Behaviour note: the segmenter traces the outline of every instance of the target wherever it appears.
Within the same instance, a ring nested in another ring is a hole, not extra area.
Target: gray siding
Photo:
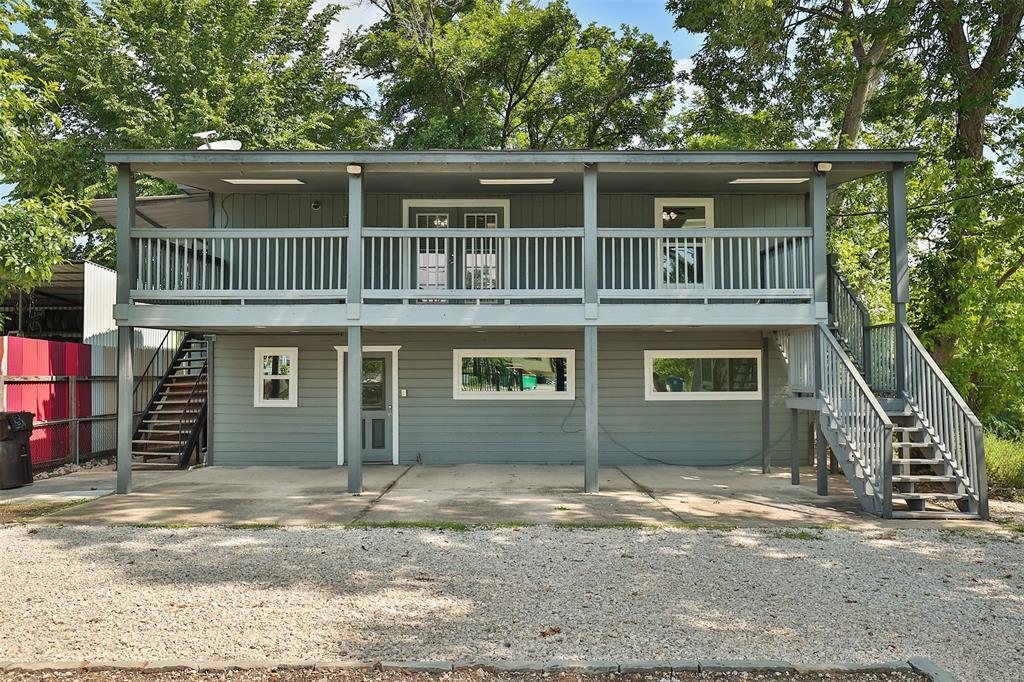
[[[431,464],[474,462],[496,463],[517,462],[571,463],[583,461],[582,332],[520,333],[405,332],[364,334],[365,345],[402,345],[399,355],[400,386],[408,396],[399,400],[401,461]],[[336,352],[333,347],[344,343],[342,336],[296,334],[268,336],[219,335],[215,345],[214,411],[214,461],[219,464],[333,464],[336,460]],[[711,332],[601,332],[599,375],[602,465],[662,462],[685,464],[757,464],[761,455],[760,401],[714,401],[646,402],[643,397],[643,349],[760,348],[759,332]],[[452,399],[452,348],[573,348],[577,350],[576,401],[476,401]],[[254,346],[299,346],[299,408],[252,408]],[[772,353],[772,460],[783,465],[789,458],[789,418],[784,402],[787,391],[785,369],[779,356]],[[806,451],[806,419],[802,418],[800,438]]]
[[[215,195],[215,226],[220,227],[344,227],[347,223],[347,199],[345,194],[233,193]],[[526,228],[582,227],[582,195],[571,193],[536,193],[469,195],[411,195],[368,193],[364,199],[366,225],[370,227],[402,227],[401,203],[403,199],[422,198],[451,198],[484,197],[510,200],[510,227]],[[715,194],[715,223],[717,227],[806,227],[806,196],[798,194]],[[655,195],[599,193],[598,221],[601,227],[644,228],[653,227]],[[320,211],[310,210],[313,200],[321,201]]]

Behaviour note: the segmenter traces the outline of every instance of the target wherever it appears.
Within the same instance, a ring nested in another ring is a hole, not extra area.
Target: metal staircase
[[[206,438],[208,383],[207,341],[201,336],[188,333],[182,341],[169,365],[137,421],[132,443],[133,460],[147,465],[186,468],[194,460],[196,464],[203,463],[206,449]]]
[[[830,267],[829,299],[830,323],[818,327],[780,332],[775,336],[789,368],[791,390],[796,394],[813,395],[817,400],[822,435],[866,512],[890,518],[988,518],[987,485],[981,424],[907,324],[872,325],[867,310],[834,267]],[[897,375],[897,354],[903,356],[903,377]]]

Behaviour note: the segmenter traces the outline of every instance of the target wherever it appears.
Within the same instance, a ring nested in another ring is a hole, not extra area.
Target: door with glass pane
[[[427,234],[417,237],[411,250],[410,277],[414,288],[422,290],[487,291],[503,287],[499,259],[508,256],[503,237],[481,235],[479,231],[501,228],[505,226],[505,209],[500,206],[483,206],[461,207],[454,205],[449,207],[411,207],[408,224],[421,230],[449,231],[445,236],[431,237]],[[470,229],[478,232],[463,237],[451,236],[450,230]]]
[[[392,370],[390,354],[366,354],[363,359],[362,389],[362,450],[364,462],[392,462],[392,403],[390,374]]]
[[[656,249],[658,286],[664,288],[703,288],[712,284],[711,266],[714,261],[710,241],[700,237],[688,236],[687,231],[714,227],[714,200],[710,198],[660,198],[655,200],[655,226],[664,230],[666,236],[657,240]]]

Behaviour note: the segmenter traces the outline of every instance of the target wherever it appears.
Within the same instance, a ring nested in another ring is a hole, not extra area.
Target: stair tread
[[[893,464],[909,464],[932,465],[945,464],[948,460],[941,458],[893,458]]]
[[[906,474],[892,475],[893,482],[905,482],[909,483],[924,482],[948,482],[956,480],[956,476],[950,475],[940,475],[930,474],[924,475]]]
[[[893,443],[894,447],[906,447],[923,449],[924,448],[931,448],[935,447],[936,443],[927,443],[908,441],[894,441]]]
[[[918,511],[912,511],[894,510],[891,515],[895,519],[952,519],[975,520],[981,519],[979,514],[949,510],[940,511],[938,510]]]
[[[893,492],[892,500],[949,500],[968,499],[967,493],[897,493]]]

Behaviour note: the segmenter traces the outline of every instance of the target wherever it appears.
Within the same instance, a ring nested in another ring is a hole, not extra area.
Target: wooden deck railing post
[[[587,325],[584,329],[584,354],[585,434],[585,492],[592,493],[599,491],[599,461],[598,370],[598,329],[596,325]]]
[[[906,388],[906,344],[903,330],[906,323],[907,305],[909,301],[909,271],[907,229],[906,180],[904,166],[897,163],[887,174],[888,225],[889,229],[891,297],[894,304],[896,321],[895,332],[896,388],[897,398],[903,399]]]
[[[827,193],[826,176],[814,169],[811,174],[810,201],[813,235],[812,247],[813,251],[813,260],[815,303],[815,313],[817,319],[827,321],[829,316],[828,297],[828,282],[827,243],[826,226],[827,212],[826,201]]]
[[[345,433],[346,447],[345,458],[348,468],[347,490],[352,494],[360,494],[363,490],[362,455],[362,438],[363,434],[362,415],[362,342],[361,327],[354,325],[347,328],[347,361],[345,377],[346,386],[345,395]]]
[[[363,219],[363,191],[362,170],[361,166],[348,166],[348,226],[346,267],[347,271],[346,299],[347,303],[347,320],[358,320],[361,315],[362,288],[363,284],[363,239],[362,235]]]
[[[584,223],[583,250],[584,314],[586,319],[596,319],[598,315],[598,177],[598,169],[596,164],[586,164],[584,168],[583,187],[583,211]]]

